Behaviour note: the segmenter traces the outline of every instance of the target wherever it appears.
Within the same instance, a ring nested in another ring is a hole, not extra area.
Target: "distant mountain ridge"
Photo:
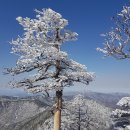
[[[37,123],[40,123],[42,120],[42,118],[47,119],[50,115],[51,110],[47,111],[49,112],[46,111],[46,107],[48,107],[51,109],[54,103],[54,101],[53,97],[51,98],[44,97],[39,95],[35,96],[22,97],[10,96],[0,96],[0,130],[13,130],[11,129],[18,130],[26,130],[27,127],[27,130],[31,130],[31,127],[26,123],[32,123],[34,120],[34,127],[37,127]],[[86,92],[85,94],[84,92],[84,97],[90,100],[93,100],[100,104],[110,108],[113,109],[117,107],[116,104],[122,97],[130,96],[129,94],[119,93],[113,93],[105,94],[107,93],[90,92]],[[64,95],[63,99],[67,101],[67,100],[71,100],[75,95],[79,94],[78,92],[75,92],[71,93],[64,93]],[[26,127],[22,127],[25,129],[20,129],[21,126],[23,126],[26,125]],[[37,116],[40,115],[42,116]]]
[[[107,107],[109,107],[115,109],[117,107],[116,104],[122,97],[129,97],[130,95],[130,94],[124,93],[103,93],[97,92],[87,91],[89,92],[85,92],[84,95],[85,98],[93,100],[97,102],[106,106]],[[64,94],[66,98],[69,98],[70,99],[76,95],[80,93],[76,92],[72,92],[74,93],[66,93]],[[70,97],[67,97],[68,96]]]
[[[93,92],[89,92],[84,95],[86,96],[84,97],[89,98],[96,101],[101,104],[105,105],[107,107],[114,108],[114,110],[117,106],[116,105],[119,100],[123,97],[129,97],[130,95],[130,94],[122,93],[101,93]]]

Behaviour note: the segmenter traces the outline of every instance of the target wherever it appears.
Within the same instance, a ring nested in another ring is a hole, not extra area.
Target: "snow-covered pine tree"
[[[130,58],[130,6],[124,6],[122,11],[118,14],[116,15],[118,16],[113,18],[113,19],[115,23],[115,27],[113,27],[111,31],[105,34],[103,34],[101,35],[105,37],[104,49],[103,47],[103,49],[99,48],[96,49],[104,53],[106,57],[107,56],[111,56],[118,59],[123,59]]]
[[[112,115],[114,123],[114,128],[117,130],[123,130],[121,129],[126,130],[130,130],[130,97],[124,97],[116,104],[121,108],[119,108],[114,111],[113,111]]]
[[[67,107],[71,114],[69,114],[74,116],[69,116],[70,120],[73,121],[73,126],[72,128],[76,127],[75,128],[75,130],[102,130],[100,129],[106,130],[108,129],[110,124],[111,124],[111,119],[109,118],[110,110],[104,107],[92,100],[85,99],[84,96],[83,96],[79,94],[80,95],[76,95],[74,99],[68,103],[71,105],[67,105]]]
[[[83,96],[79,94],[80,95],[76,95],[72,103],[72,107],[75,108],[75,113],[76,117],[73,119],[74,122],[74,119],[76,120],[77,124],[77,130],[81,130],[81,127],[82,123],[81,125],[82,120],[86,120],[82,118],[84,117],[83,116],[82,109],[81,109],[84,105],[84,97]],[[81,113],[82,113],[82,114],[81,115]],[[84,114],[85,114],[85,113],[84,112]]]
[[[17,18],[18,22],[22,25],[25,32],[24,33],[22,37],[19,36],[16,40],[12,40],[11,44],[13,45],[12,49],[12,53],[13,53],[19,56],[19,59],[17,60],[16,67],[7,69],[7,73],[9,73],[13,75],[17,75],[26,72],[30,72],[32,71],[36,74],[31,77],[27,78],[26,78],[20,81],[15,82],[15,86],[17,87],[21,87],[29,91],[34,93],[45,92],[48,94],[48,91],[52,90],[56,91],[56,107],[54,113],[54,130],[60,130],[61,119],[62,99],[63,88],[65,87],[72,86],[74,82],[80,82],[84,84],[88,85],[88,83],[92,81],[94,77],[93,73],[88,72],[85,66],[85,65],[80,64],[73,60],[68,58],[68,54],[65,52],[61,50],[61,45],[65,43],[67,41],[76,40],[77,35],[78,34],[64,28],[68,25],[68,21],[62,17],[59,13],[56,12],[51,9],[43,9],[42,11],[36,10],[35,10],[37,14],[35,19],[25,18],[19,17]]]

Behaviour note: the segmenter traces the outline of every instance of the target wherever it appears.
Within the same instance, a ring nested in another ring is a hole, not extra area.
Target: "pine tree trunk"
[[[61,116],[62,102],[62,91],[56,91],[56,107],[54,113],[54,130],[60,130],[61,126]]]

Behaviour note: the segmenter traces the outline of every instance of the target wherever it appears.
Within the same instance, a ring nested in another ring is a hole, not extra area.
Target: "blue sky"
[[[123,5],[129,5],[129,0],[34,0],[0,0],[0,62],[0,87],[7,87],[7,82],[13,78],[8,75],[2,75],[3,68],[8,67],[15,66],[15,62],[17,58],[15,55],[11,54],[10,55],[11,47],[8,42],[13,38],[14,40],[18,35],[22,35],[23,31],[22,27],[18,23],[15,18],[19,16],[34,18],[35,14],[34,9],[51,8],[57,12],[61,13],[63,17],[69,21],[69,25],[67,28],[78,33],[79,35],[77,41],[73,42],[66,43],[62,48],[69,53],[71,58],[87,66],[89,71],[95,72],[96,78],[94,82],[87,86],[87,90],[97,91],[102,92],[130,92],[130,68],[129,70],[130,61],[129,59],[120,61],[114,59],[110,57],[103,59],[103,54],[96,51],[96,47],[101,47],[104,39],[99,35],[102,33],[108,32],[114,23],[111,21],[111,17],[115,15],[122,10]]]

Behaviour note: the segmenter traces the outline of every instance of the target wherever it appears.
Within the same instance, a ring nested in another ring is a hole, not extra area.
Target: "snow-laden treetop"
[[[79,94],[75,96],[73,101],[72,104],[74,106],[80,106],[84,105],[85,100],[83,96],[84,95]]]
[[[61,46],[64,42],[77,39],[77,33],[64,29],[68,24],[68,22],[66,19],[62,18],[61,14],[60,14],[56,12],[51,9],[43,9],[42,11],[34,10],[37,14],[35,19],[26,18],[18,17],[17,20],[22,27],[23,25],[24,33],[22,37],[18,36],[17,40],[12,40],[11,45],[12,43],[12,53],[13,53],[19,56],[19,59],[17,60],[16,67],[9,69],[7,69],[7,73],[11,73],[12,75],[16,75],[25,72],[29,72],[33,70],[36,74],[34,75],[30,78],[22,80],[23,81],[16,82],[16,87],[23,87],[28,90],[32,92],[41,92],[53,89],[57,90],[61,90],[66,86],[70,86],[75,82],[80,82],[86,84],[93,80],[94,76],[93,73],[88,72],[85,65],[80,64],[77,62],[73,60],[68,58],[68,54],[66,52],[62,51],[61,50]]]
[[[121,107],[119,108],[121,109],[117,109],[112,112],[112,116],[115,123],[114,125],[116,129],[120,129],[119,128],[124,130],[128,130],[130,125],[130,97],[124,97],[116,104]]]
[[[113,27],[111,31],[107,33],[102,35],[103,37],[104,35],[105,39],[104,48],[103,49],[99,48],[97,48],[97,50],[102,52],[106,55],[104,56],[112,56],[118,59],[121,59],[130,58],[130,6],[124,6],[122,11],[116,15],[118,16],[114,18],[113,18],[115,23],[115,27]]]
[[[130,115],[130,97],[124,97],[116,104],[122,108],[120,109],[116,109],[116,110],[112,112],[112,116],[118,117],[122,117],[122,115],[127,115],[125,114]]]
[[[118,106],[125,107],[129,107],[130,110],[130,97],[123,97],[117,104]]]

